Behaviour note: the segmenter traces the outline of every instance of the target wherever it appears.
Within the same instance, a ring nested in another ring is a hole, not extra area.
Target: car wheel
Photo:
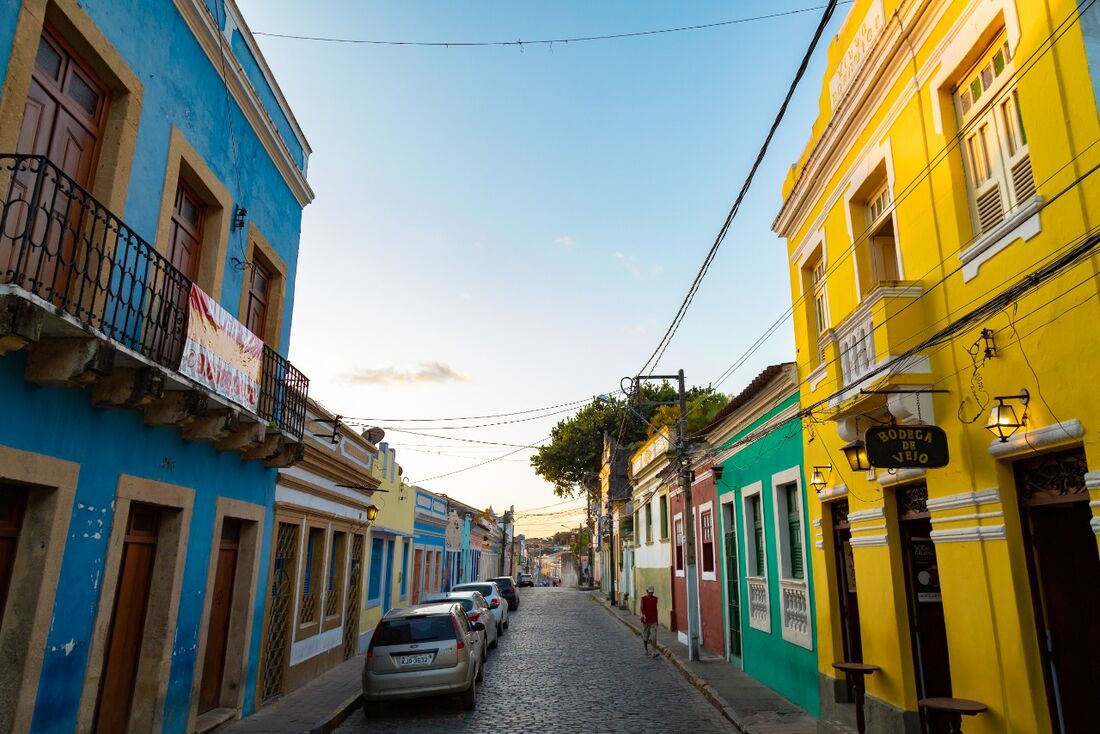
[[[476,693],[477,683],[474,679],[467,690],[460,694],[461,703],[463,710],[474,710],[476,707]]]
[[[475,679],[475,681],[480,683],[483,679],[484,673],[484,666],[479,664]]]
[[[507,617],[503,623],[503,628],[508,630],[509,624]]]
[[[499,622],[497,625],[497,631],[498,637],[504,634],[502,625]]]
[[[489,648],[492,649],[497,649],[498,645],[498,638],[494,637],[494,640],[489,644]]]
[[[376,718],[380,715],[381,709],[381,702],[364,700],[363,705],[363,711],[365,718],[371,719],[372,718]]]

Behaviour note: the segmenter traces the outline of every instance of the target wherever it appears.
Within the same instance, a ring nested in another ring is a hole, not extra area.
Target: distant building
[[[425,595],[441,591],[444,585],[447,526],[447,498],[443,495],[437,494],[420,487],[415,487],[416,499],[413,546],[411,603],[415,604]]]

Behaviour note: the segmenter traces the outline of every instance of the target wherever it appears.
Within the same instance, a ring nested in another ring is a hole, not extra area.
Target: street
[[[506,730],[510,731],[643,732],[726,732],[732,727],[664,658],[645,659],[640,639],[591,600],[588,593],[565,588],[523,588],[520,608],[510,616],[510,627],[490,656],[475,712],[462,711],[455,700],[447,697],[391,703],[383,708],[380,718],[368,722],[358,710],[337,730],[341,732],[441,732]]]

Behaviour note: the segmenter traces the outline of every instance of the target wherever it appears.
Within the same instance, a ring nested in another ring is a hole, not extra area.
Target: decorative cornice
[[[848,491],[846,484],[839,484],[837,485],[829,486],[817,492],[817,496],[820,501],[826,501],[835,499],[847,495]],[[820,524],[820,520],[816,522]]]
[[[1005,442],[995,439],[989,447],[988,451],[991,456],[999,458],[1032,451],[1079,439],[1084,435],[1084,427],[1078,419],[1072,419],[1066,421],[1018,433]]]
[[[978,275],[980,266],[1017,239],[1030,240],[1042,230],[1039,214],[1044,205],[1042,195],[1036,195],[1019,206],[994,228],[984,233],[971,245],[960,252],[958,257],[962,265],[963,282],[968,282]]]
[[[1100,490],[1100,471],[1089,471],[1084,474],[1085,485],[1088,490]]]
[[[849,512],[848,517],[849,524],[853,525],[857,523],[870,521],[884,519],[885,513],[883,507],[876,507],[863,510]]]
[[[881,486],[893,486],[923,478],[926,474],[927,469],[921,468],[903,468],[892,472],[883,472],[877,475],[876,480]]]
[[[929,497],[926,502],[929,511],[933,512],[964,508],[968,508],[1001,502],[999,487],[994,487],[978,491],[967,492],[941,497]]]
[[[863,536],[853,536],[849,542],[852,547],[879,547],[888,545],[888,535],[884,532],[883,534]]]
[[[1004,540],[1006,536],[1005,526],[1001,524],[992,526],[975,526],[960,528],[954,528],[939,530],[934,528],[930,534],[932,541],[937,544],[994,540]]]
[[[222,74],[223,62],[226,73],[223,77],[225,84],[298,202],[304,208],[314,199],[314,193],[307,180],[304,172],[298,165],[240,64],[204,2],[200,0],[173,0],[176,7],[204,51],[216,73]],[[308,150],[308,145],[303,145],[303,151]]]

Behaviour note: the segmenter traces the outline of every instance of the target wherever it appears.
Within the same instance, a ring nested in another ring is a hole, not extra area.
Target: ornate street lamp
[[[866,471],[870,469],[869,460],[866,445],[862,439],[857,439],[846,445],[842,449],[853,471]]]
[[[1007,396],[995,396],[997,403],[992,409],[986,424],[986,428],[999,438],[1000,442],[1004,443],[1021,428],[1026,424],[1027,416],[1027,407],[1029,400],[1029,392],[1023,388],[1019,394]],[[1019,415],[1011,404],[1006,404],[1006,401],[1017,401],[1021,403],[1022,409]]]
[[[378,507],[374,505],[370,505],[366,508],[367,518],[369,523],[373,523],[376,519],[379,511]]]
[[[827,473],[831,475],[832,469],[832,465],[824,465],[820,466],[814,466],[809,484],[812,489],[819,492],[825,488],[827,482],[825,475]]]

